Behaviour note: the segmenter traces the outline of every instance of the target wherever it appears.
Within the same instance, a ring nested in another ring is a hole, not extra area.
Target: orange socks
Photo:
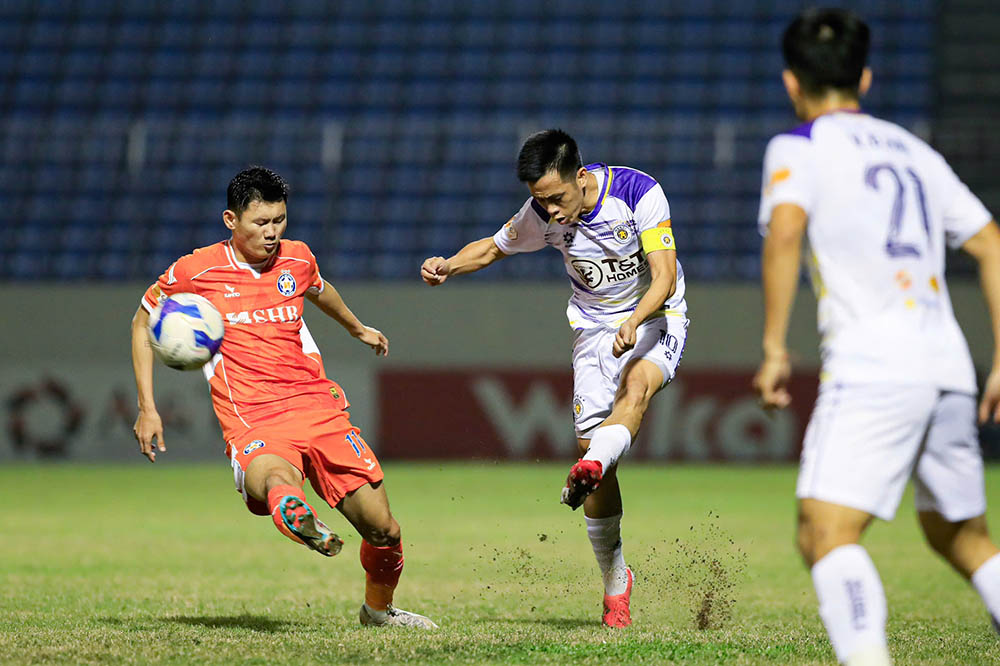
[[[304,503],[306,503],[305,496],[301,488],[290,485],[279,485],[270,490],[267,497],[267,505],[277,529],[284,535],[295,542],[304,545],[302,541],[291,532],[284,523],[279,511],[279,503],[282,498],[289,495],[297,497]]]
[[[379,611],[384,611],[392,601],[394,590],[398,583],[404,563],[401,540],[396,546],[380,547],[373,546],[363,539],[360,550],[360,557],[362,565],[366,572],[365,604],[370,608]]]

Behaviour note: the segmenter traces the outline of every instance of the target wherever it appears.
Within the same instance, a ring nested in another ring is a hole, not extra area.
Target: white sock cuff
[[[620,526],[622,514],[604,518],[594,518],[586,517],[586,527],[588,536],[592,544],[595,549],[602,549],[613,548],[621,539],[621,533]]]
[[[835,548],[828,553],[813,565],[811,572],[815,580],[817,575],[823,576],[827,571],[835,571],[846,565],[855,565],[860,564],[854,559],[860,557],[871,570],[877,572],[871,559],[865,548],[859,544],[847,544]]]
[[[623,516],[623,512],[616,515],[602,518],[592,518],[585,515],[585,519],[588,529],[593,528],[605,528],[619,525]]]
[[[629,450],[632,442],[631,434],[626,426],[618,424],[607,426],[602,426],[596,429],[593,433],[588,450],[583,457],[584,460],[596,460],[602,463],[602,470],[605,474],[608,469],[616,464],[619,458]]]
[[[1000,552],[990,558],[979,567],[971,576],[971,582],[976,589],[982,593],[982,589],[988,586],[995,587],[1000,579]]]

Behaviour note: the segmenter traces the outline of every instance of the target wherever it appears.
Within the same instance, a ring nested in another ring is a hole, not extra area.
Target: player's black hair
[[[582,166],[582,160],[575,140],[567,133],[559,129],[548,129],[531,135],[521,147],[517,164],[517,173],[519,181],[529,184],[540,179],[550,171],[556,170],[564,181],[570,180]]]
[[[804,92],[810,96],[822,96],[831,89],[857,98],[859,83],[866,63],[870,41],[869,27],[859,16],[848,10],[836,8],[820,8],[805,10],[789,25],[784,34],[782,44],[784,58],[788,67],[797,78]]]
[[[229,184],[227,190],[227,208],[239,216],[246,210],[253,201],[272,202],[287,201],[289,190],[288,185],[280,175],[273,171],[261,166],[251,166],[237,173]]]

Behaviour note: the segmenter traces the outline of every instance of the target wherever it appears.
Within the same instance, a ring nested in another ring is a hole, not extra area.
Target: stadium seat
[[[501,0],[457,6],[453,0],[338,3],[206,0],[180,0],[164,5],[133,0],[80,0],[67,9],[63,3],[24,3],[25,10],[6,10],[0,25],[0,66],[5,74],[0,177],[19,212],[45,232],[55,211],[65,227],[60,236],[78,248],[46,257],[31,234],[25,252],[7,252],[0,263],[0,279],[21,279],[50,268],[59,279],[147,279],[180,252],[220,239],[225,186],[237,169],[259,162],[282,171],[292,184],[292,229],[330,259],[336,276],[354,279],[412,279],[412,262],[493,232],[525,199],[513,169],[519,143],[531,131],[559,125],[578,137],[585,158],[637,166],[661,180],[692,254],[685,269],[699,279],[742,279],[756,274],[759,243],[754,226],[762,149],[771,135],[795,125],[779,76],[782,62],[776,46],[789,9],[777,0],[736,3],[665,3],[655,0],[604,5],[565,0]],[[873,112],[914,125],[932,116],[936,2],[865,0],[860,9],[871,16],[880,41],[872,63],[880,80],[866,104]],[[475,279],[562,279],[562,264],[541,253]],[[724,121],[734,129],[730,163],[716,165],[716,130]],[[104,236],[90,236],[87,225],[104,210],[112,221]],[[109,260],[92,239],[103,238]]]

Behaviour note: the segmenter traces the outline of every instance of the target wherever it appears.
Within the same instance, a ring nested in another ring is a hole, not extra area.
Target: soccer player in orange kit
[[[138,393],[139,414],[134,429],[141,453],[155,463],[156,451],[165,452],[162,421],[156,410],[153,393],[153,354],[147,336],[148,317],[158,303],[175,293],[188,292],[207,297],[226,319],[226,334],[218,353],[204,368],[237,486],[252,514],[270,515],[281,534],[326,556],[336,555],[344,542],[317,518],[301,489],[307,477],[318,496],[340,511],[362,536],[360,558],[366,573],[365,601],[358,614],[362,625],[437,628],[430,618],[392,607],[393,593],[404,565],[399,525],[391,513],[378,460],[349,418],[344,390],[326,376],[319,351],[301,316],[306,298],[380,356],[388,353],[388,339],[378,330],[364,325],[349,309],[333,286],[321,278],[315,257],[304,242],[281,239],[286,229],[288,186],[278,174],[257,165],[239,172],[229,184],[223,220],[232,237],[179,258],[145,293],[132,322],[132,357]]]

